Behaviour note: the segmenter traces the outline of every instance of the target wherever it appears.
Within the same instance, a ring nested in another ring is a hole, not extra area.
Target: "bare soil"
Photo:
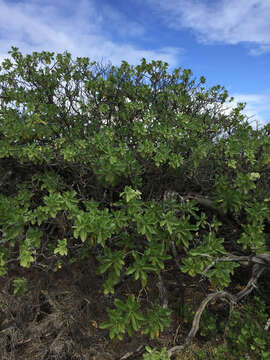
[[[0,360],[25,360],[29,359],[50,360],[95,360],[108,359],[117,360],[127,353],[136,351],[140,345],[148,345],[161,350],[162,346],[168,348],[183,343],[190,327],[184,322],[179,313],[179,289],[175,286],[168,285],[175,280],[169,271],[164,277],[170,294],[169,299],[169,307],[174,309],[171,318],[171,326],[163,331],[157,339],[152,340],[147,336],[138,332],[131,336],[126,336],[123,341],[109,339],[109,330],[99,330],[99,325],[108,318],[106,307],[113,307],[113,298],[117,297],[124,300],[128,294],[133,293],[140,298],[142,309],[150,307],[153,300],[158,298],[158,289],[155,284],[156,277],[149,277],[147,290],[142,291],[140,283],[131,278],[124,281],[118,286],[114,296],[104,296],[103,291],[103,285],[105,277],[96,275],[97,263],[95,257],[66,266],[56,272],[45,272],[38,269],[29,269],[23,270],[15,267],[9,271],[8,276],[0,278]],[[13,295],[13,280],[24,275],[28,282],[28,291],[24,296]],[[192,301],[199,304],[201,297],[189,280],[190,287],[185,289],[185,301]],[[140,354],[137,359],[143,359]]]

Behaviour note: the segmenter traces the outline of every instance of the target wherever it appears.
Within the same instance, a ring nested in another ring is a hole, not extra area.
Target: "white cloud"
[[[145,32],[145,29],[140,23],[130,20],[127,22],[125,18],[124,14],[116,10],[115,7],[104,3],[101,7],[104,23],[108,23],[110,25],[108,30],[110,33],[115,32],[123,38],[132,37],[143,36]]]
[[[233,104],[236,105],[237,102],[246,102],[247,104],[245,109],[243,113],[250,117],[250,121],[255,128],[257,120],[261,126],[265,125],[270,122],[270,91],[264,94],[233,94],[234,100]]]
[[[226,102],[223,106],[221,111],[228,115],[229,115],[234,107],[235,109],[238,103],[246,103],[245,109],[241,113],[247,116],[247,120],[248,120],[250,124],[254,129],[261,128],[270,122],[270,90],[263,94],[232,94],[234,100],[231,102]]]
[[[211,2],[191,0],[145,0],[156,8],[156,12],[166,21],[169,26],[176,29],[189,28],[193,30],[197,36],[199,41],[204,43],[219,42],[230,44],[246,43],[254,47],[250,49],[250,54],[255,55],[270,51],[270,1],[264,0],[216,0]]]
[[[173,47],[165,47],[153,50],[140,48],[129,41],[129,37],[140,36],[145,30],[139,23],[131,22],[122,14],[108,6],[98,9],[93,1],[80,0],[75,2],[60,0],[56,2],[35,0],[24,2],[9,3],[6,1],[0,0],[0,60],[8,56],[7,52],[15,45],[23,53],[31,53],[35,51],[53,51],[57,53],[67,50],[74,56],[86,56],[93,60],[101,60],[110,61],[117,66],[123,59],[132,64],[138,64],[143,56],[148,60],[159,59],[167,62],[174,68],[179,62],[178,56],[182,53],[182,49]],[[121,42],[113,41],[108,30],[112,28],[117,37],[121,37]]]

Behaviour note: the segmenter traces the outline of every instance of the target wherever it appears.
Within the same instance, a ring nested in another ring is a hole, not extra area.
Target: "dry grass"
[[[203,350],[207,356],[207,360],[212,360],[216,359],[216,346],[210,342],[205,343],[204,345],[200,344],[200,345],[195,343],[190,345],[188,348],[181,353],[177,355],[176,359],[179,360],[198,360],[198,353]],[[203,358],[206,359],[206,357]]]

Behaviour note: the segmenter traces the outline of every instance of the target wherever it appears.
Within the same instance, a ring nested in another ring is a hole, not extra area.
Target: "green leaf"
[[[112,325],[112,323],[108,321],[106,322],[104,322],[101,324],[99,326],[100,329],[106,329],[111,327]]]
[[[58,254],[58,253],[62,256],[66,256],[68,254],[67,245],[67,240],[66,238],[61,240],[60,238],[58,241],[58,245],[54,250],[54,254]]]
[[[20,296],[24,295],[27,291],[27,281],[24,277],[22,278],[18,278],[14,280],[13,281],[14,290],[13,291],[14,294]]]
[[[87,237],[87,232],[85,230],[81,230],[80,233],[80,235],[82,242],[86,242],[85,241]]]

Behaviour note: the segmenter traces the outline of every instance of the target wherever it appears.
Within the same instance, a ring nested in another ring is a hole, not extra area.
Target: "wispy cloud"
[[[270,90],[264,94],[232,94],[234,100],[231,102],[226,102],[223,106],[222,112],[229,115],[231,112],[231,110],[237,106],[237,103],[247,103],[244,109],[242,112],[247,118],[250,124],[254,129],[262,127],[270,122]]]
[[[60,0],[56,2],[35,0],[24,2],[9,3],[6,1],[0,0],[0,59],[7,57],[7,53],[11,46],[16,46],[24,53],[30,53],[34,51],[53,51],[57,53],[67,50],[74,56],[86,56],[93,60],[109,60],[116,65],[125,60],[132,64],[137,64],[143,56],[149,61],[155,59],[160,59],[167,62],[172,66],[176,66],[182,52],[182,48],[172,47],[162,47],[158,49],[145,49],[135,45],[130,41],[130,37],[143,35],[144,29],[141,24],[129,21],[121,12],[107,6],[97,7],[93,0],[66,1]],[[108,23],[116,36],[113,38],[106,29]]]
[[[262,94],[236,94],[232,95],[234,98],[234,106],[238,102],[246,102],[247,104],[244,113],[250,118],[250,122],[256,127],[256,121],[262,126],[270,122],[270,91],[266,92],[268,93]]]
[[[101,4],[100,9],[102,13],[103,21],[104,24],[109,24],[108,30],[108,34],[115,33],[123,39],[127,39],[139,37],[145,35],[146,31],[145,27],[140,23],[134,21],[130,19],[127,20],[124,14],[118,10],[112,5],[111,5],[105,3]],[[104,31],[104,26],[103,29]]]
[[[219,42],[230,44],[246,43],[250,47],[250,54],[255,55],[270,51],[270,2],[265,0],[223,0],[207,1],[185,0],[145,0],[156,8],[156,13],[160,15],[166,22],[171,27],[175,29],[188,28],[193,30],[199,41],[204,43]]]

